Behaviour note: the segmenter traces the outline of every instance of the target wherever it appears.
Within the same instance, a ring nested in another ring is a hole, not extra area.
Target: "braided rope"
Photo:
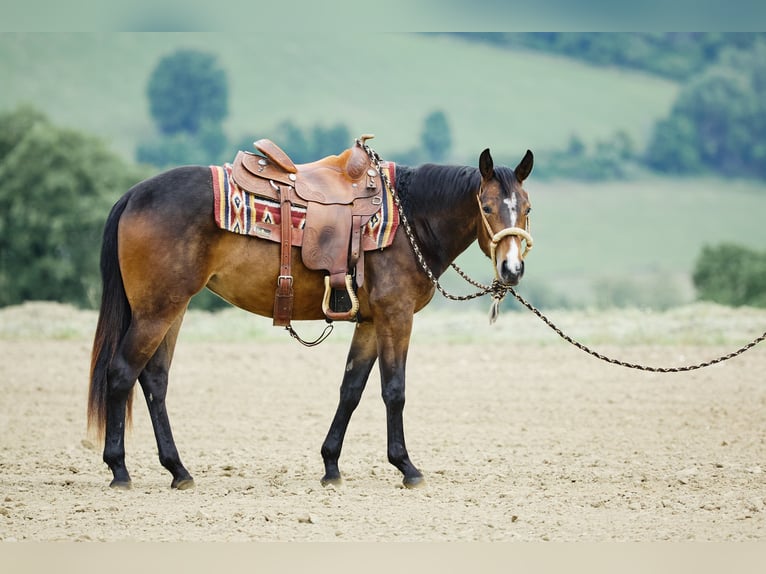
[[[421,267],[436,289],[446,298],[456,301],[465,301],[491,294],[493,301],[490,317],[491,323],[497,316],[499,305],[508,292],[512,294],[515,299],[539,318],[561,338],[575,347],[596,358],[611,364],[647,372],[666,373],[686,372],[708,367],[734,358],[754,347],[766,339],[766,332],[736,350],[713,359],[694,364],[675,367],[656,367],[627,362],[609,357],[588,347],[564,333],[561,329],[539,310],[514,290],[511,286],[502,284],[498,280],[494,280],[491,285],[485,285],[471,278],[453,262],[451,265],[462,278],[480,291],[465,295],[453,295],[444,289],[428,265],[416,241],[397,193],[388,180],[386,173],[380,167],[380,157],[368,145],[362,144],[384,180],[385,184],[392,192],[392,196],[399,212],[401,222],[411,246]]]

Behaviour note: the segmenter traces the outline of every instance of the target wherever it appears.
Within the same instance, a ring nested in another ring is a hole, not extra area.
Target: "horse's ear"
[[[492,178],[494,174],[494,167],[493,160],[491,156],[489,148],[487,148],[481,153],[479,161],[479,167],[481,175],[484,180],[488,180]]]
[[[514,171],[517,179],[520,183],[527,179],[532,170],[534,161],[532,152],[528,149],[526,153]]]

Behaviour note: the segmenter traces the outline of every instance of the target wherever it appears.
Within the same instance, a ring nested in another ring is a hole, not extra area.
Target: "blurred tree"
[[[731,50],[724,52],[717,64],[697,76],[682,89],[668,117],[658,122],[646,152],[646,163],[656,169],[668,172],[689,173],[704,169],[730,176],[749,176],[766,177],[766,84],[766,42],[756,42],[749,51]]]
[[[228,113],[228,87],[225,71],[218,64],[215,55],[193,50],[180,50],[161,59],[150,77],[147,88],[151,115],[154,119],[160,135],[154,136],[139,143],[136,152],[137,161],[160,167],[166,167],[184,164],[212,164],[227,160],[224,156],[228,142],[221,123]]]
[[[179,50],[161,59],[149,79],[147,90],[151,114],[160,132],[164,134],[174,134],[180,132],[196,134],[205,123],[220,124],[228,114],[228,87],[226,73],[218,63],[215,55],[195,50]]]
[[[54,300],[92,307],[97,301],[99,282],[98,262],[103,224],[113,201],[143,176],[134,167],[128,166],[108,150],[101,141],[75,131],[55,127],[38,111],[28,108],[20,108],[0,115],[0,306],[20,303],[26,300]]]
[[[575,157],[584,156],[587,150],[586,146],[582,139],[575,134],[571,134],[567,147],[566,152],[569,156]]]
[[[333,126],[327,127],[317,125],[312,129],[313,149],[314,159],[318,159],[325,156],[339,154],[353,144],[353,139],[350,134],[349,130],[345,125],[338,123]]]
[[[422,132],[421,133],[421,144],[426,157],[427,161],[440,162],[446,159],[451,149],[452,144],[451,133],[446,114],[442,110],[438,110],[431,113],[425,118]]]

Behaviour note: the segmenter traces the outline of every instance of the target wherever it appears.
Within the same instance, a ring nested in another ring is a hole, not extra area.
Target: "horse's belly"
[[[213,266],[213,273],[206,287],[234,305],[256,314],[269,317],[273,316],[274,297],[280,270],[280,245],[261,239],[233,235],[228,233],[214,251],[216,262]],[[292,319],[297,320],[316,320],[325,318],[321,305],[324,292],[323,272],[309,270],[302,264],[300,251],[293,248],[291,260],[291,275],[293,279],[294,302]]]

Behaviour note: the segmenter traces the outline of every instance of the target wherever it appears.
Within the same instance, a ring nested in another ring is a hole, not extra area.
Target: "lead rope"
[[[490,323],[494,322],[499,314],[499,306],[507,293],[511,293],[515,299],[539,318],[560,337],[567,342],[590,355],[608,363],[628,368],[649,372],[666,373],[685,372],[708,367],[731,359],[749,350],[766,339],[766,332],[734,351],[710,360],[695,364],[677,367],[653,367],[614,359],[596,351],[568,336],[546,316],[518,293],[510,286],[501,284],[496,278],[489,287],[471,278],[454,263],[450,264],[462,278],[480,290],[474,293],[466,295],[453,295],[445,290],[429,267],[416,241],[397,193],[390,185],[385,171],[380,168],[380,159],[377,153],[365,144],[364,147],[391,193],[398,210],[401,222],[411,246],[421,267],[437,290],[446,298],[456,301],[467,301],[489,294],[493,295],[490,313]]]

